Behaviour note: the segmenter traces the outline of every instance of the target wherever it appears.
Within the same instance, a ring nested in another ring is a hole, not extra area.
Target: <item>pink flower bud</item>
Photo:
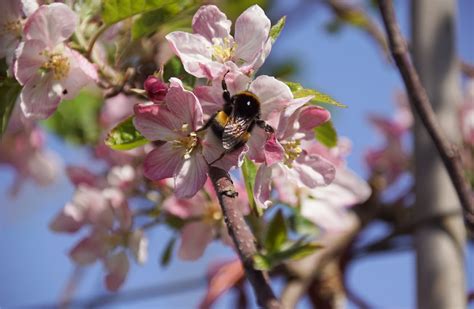
[[[149,98],[149,99],[155,103],[162,102],[164,99],[168,91],[168,86],[161,80],[155,76],[151,75],[145,80],[144,85],[145,91],[146,91]]]

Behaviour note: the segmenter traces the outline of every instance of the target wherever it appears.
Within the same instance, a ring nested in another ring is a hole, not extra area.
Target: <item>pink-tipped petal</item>
[[[225,102],[224,102],[222,89],[212,86],[198,86],[194,88],[194,93],[199,100],[201,104],[203,112],[208,118],[218,111],[221,110]]]
[[[77,187],[80,185],[85,185],[91,187],[96,187],[98,184],[98,179],[97,175],[93,173],[89,170],[87,168],[78,166],[69,166],[66,168],[66,172],[69,178],[73,185]]]
[[[186,260],[195,260],[202,256],[208,244],[212,241],[213,237],[213,231],[212,226],[203,222],[194,222],[186,225],[182,228],[181,233],[181,242],[178,254],[181,259]]]
[[[134,122],[135,127],[150,141],[172,141],[177,140],[185,136],[181,131],[182,125],[182,121],[169,111],[166,106],[155,104],[137,104],[134,108],[135,117]]]
[[[323,108],[316,106],[308,106],[303,108],[299,116],[300,127],[302,130],[309,131],[322,124],[328,121],[331,117],[330,112]]]
[[[24,34],[27,40],[36,39],[44,42],[47,46],[51,48],[66,40],[74,33],[77,22],[77,16],[68,6],[62,3],[53,3],[48,5],[43,5],[33,14],[28,19],[24,28]]]
[[[271,22],[265,14],[263,10],[257,5],[253,5],[241,14],[236,21],[235,28],[235,40],[237,44],[237,48],[235,54],[236,58],[245,60],[245,62],[255,62],[255,59],[259,57],[263,51],[266,43],[268,39]]]
[[[175,195],[179,198],[189,198],[195,195],[204,185],[207,179],[208,164],[204,158],[202,154],[192,154],[188,159],[181,160],[176,170],[175,179]]]
[[[64,54],[68,56],[70,63],[70,70],[65,78],[60,81],[62,88],[61,94],[64,99],[73,99],[83,87],[95,81],[97,81],[98,77],[97,72],[94,66],[84,57],[77,52],[69,48],[65,47]]]
[[[278,162],[282,162],[284,158],[284,149],[280,143],[276,139],[274,134],[272,134],[270,138],[266,141],[264,148],[265,160],[265,164],[269,166],[273,164]]]
[[[222,142],[215,136],[213,132],[209,130],[204,139],[202,143],[203,145],[203,154],[207,162],[212,162],[221,156],[225,150],[222,145]],[[212,165],[221,168],[225,170],[230,170],[232,167],[239,166],[241,160],[241,156],[246,152],[247,148],[246,147],[242,147],[227,154],[219,160]]]
[[[85,265],[90,264],[94,262],[98,259],[102,257],[107,253],[108,247],[106,235],[99,231],[93,231],[92,234],[82,239],[69,253],[70,258],[76,263],[80,265]]]
[[[85,210],[71,203],[67,203],[62,210],[53,220],[49,225],[49,227],[52,231],[59,232],[75,233],[83,226],[85,218]]]
[[[219,10],[215,5],[205,5],[200,7],[198,11],[195,14],[192,21],[192,27],[194,32],[201,35],[211,42],[212,42],[213,38],[226,38],[230,36],[231,21],[227,19],[226,15]]]
[[[191,92],[186,90],[180,85],[176,85],[169,88],[168,93],[166,97],[165,102],[168,108],[176,117],[182,121],[181,129],[186,128],[182,126],[187,126],[185,133],[189,133],[195,131],[202,123],[202,109],[196,96]]]
[[[177,168],[183,160],[184,152],[184,148],[180,147],[178,148],[173,146],[173,144],[169,142],[159,146],[148,154],[145,159],[143,164],[144,174],[146,177],[152,180],[160,180],[166,178],[172,177],[175,173]]]

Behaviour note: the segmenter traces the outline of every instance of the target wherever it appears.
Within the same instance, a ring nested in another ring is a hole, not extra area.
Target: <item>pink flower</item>
[[[242,72],[249,75],[258,70],[271,50],[271,41],[269,34],[271,23],[261,8],[257,5],[252,6],[245,11],[237,18],[234,37],[230,35],[231,22],[215,5],[204,5],[194,15],[192,24],[194,34],[178,31],[170,33],[166,37],[176,55],[180,57],[184,67],[187,72],[199,78],[207,78],[211,80],[222,77],[227,70],[226,66],[236,67]]]
[[[190,199],[180,199],[173,195],[166,199],[163,204],[163,208],[168,212],[185,220],[191,220],[181,230],[181,242],[178,254],[181,259],[186,260],[195,260],[202,256],[208,244],[216,237],[220,237],[225,244],[232,245],[233,243],[229,236],[225,225],[223,221],[223,217],[216,194],[211,182],[207,181],[203,190],[199,191],[195,196]],[[239,187],[238,206],[244,215],[249,213],[248,203],[243,185],[235,184]]]
[[[146,92],[148,97],[151,101],[155,103],[159,103],[163,101],[165,97],[168,90],[168,86],[160,79],[154,75],[151,75],[145,80],[144,84],[144,88]]]
[[[25,15],[28,16],[38,7],[36,1],[6,0],[2,2],[2,8],[0,11],[0,59],[7,57],[6,58],[8,66],[13,62],[14,52],[18,45],[21,39],[23,30],[23,19]]]
[[[195,131],[203,125],[201,104],[193,93],[184,89],[181,82],[173,77],[170,81],[170,86],[164,104],[140,104],[136,106],[134,123],[136,128],[150,141],[162,141],[159,145],[146,156],[144,163],[144,175],[151,180],[158,180],[173,177],[175,184],[175,193],[178,198],[191,197],[203,186],[207,179],[208,163],[219,156],[224,150],[215,136],[210,133],[203,137],[204,132],[196,135]],[[237,164],[239,154],[233,154],[217,162],[216,166],[227,169]]]
[[[255,182],[254,192],[258,206],[265,208],[270,207],[271,180],[279,177],[293,182],[299,186],[305,186],[309,188],[328,185],[334,179],[335,169],[332,163],[318,153],[312,150],[311,145],[315,143],[313,135],[307,135],[315,127],[329,120],[331,114],[326,110],[316,106],[308,106],[304,105],[313,97],[305,97],[291,100],[292,102],[281,115],[274,136],[266,141],[254,139],[254,145],[250,146],[249,157],[258,162],[264,162],[258,169]]]
[[[26,117],[37,119],[43,119],[48,117],[56,110],[57,106],[62,99],[73,99],[80,89],[90,82],[97,79],[97,73],[93,65],[77,52],[67,47],[64,43],[75,31],[77,20],[75,13],[68,7],[61,3],[55,3],[41,6],[34,14],[30,16],[25,25],[24,32],[25,41],[20,44],[16,51],[17,59],[14,69],[16,79],[24,86],[20,95],[21,107]]]
[[[341,137],[338,146],[330,149],[318,143],[314,143],[309,147],[310,152],[319,154],[335,165],[336,171],[334,180],[328,186],[319,186],[311,189],[307,187],[300,187],[290,184],[282,178],[275,178],[274,183],[280,200],[285,203],[292,205],[299,203],[302,215],[323,229],[327,232],[341,232],[352,225],[353,218],[351,214],[347,212],[347,208],[359,203],[365,202],[372,192],[367,183],[346,166],[344,157],[348,154],[349,141]]]
[[[30,179],[34,181],[37,185],[46,186],[54,182],[59,174],[59,170],[61,165],[61,161],[57,154],[45,148],[45,138],[43,130],[32,122],[22,118],[22,113],[16,107],[12,114],[10,122],[8,127],[2,138],[0,145],[0,165],[5,165],[13,169],[16,173],[14,182],[10,190],[10,194],[14,196],[18,193],[25,180]]]

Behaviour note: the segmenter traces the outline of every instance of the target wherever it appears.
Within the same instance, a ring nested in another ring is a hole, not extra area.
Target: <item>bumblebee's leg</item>
[[[196,133],[199,132],[203,131],[210,127],[210,126],[214,120],[216,116],[219,113],[217,112],[215,113],[214,113],[204,125],[204,126],[200,128],[197,131],[196,129]]]
[[[257,118],[255,122],[257,126],[265,130],[265,132],[270,133],[274,133],[274,131],[273,127],[272,127],[263,120]]]
[[[231,71],[227,71],[224,75],[221,85],[223,90],[223,97],[225,101],[226,104],[231,104],[232,100],[231,99],[230,91],[229,93],[227,86],[225,79],[226,75]]]

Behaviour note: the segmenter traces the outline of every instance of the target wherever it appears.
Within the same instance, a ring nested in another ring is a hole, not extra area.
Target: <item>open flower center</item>
[[[70,63],[68,58],[62,54],[57,52],[52,53],[48,51],[44,51],[42,54],[47,58],[47,61],[43,64],[41,68],[47,71],[52,71],[55,80],[60,80],[66,77],[69,72],[70,68]]]
[[[223,63],[227,61],[231,60],[237,47],[237,44],[232,40],[226,37],[227,38],[221,39],[214,39],[214,45],[212,46],[213,50],[213,56],[212,54],[213,59]]]
[[[20,20],[15,20],[13,21],[8,21],[4,23],[0,29],[0,34],[10,34],[14,36],[19,37],[21,36],[22,24]]]
[[[198,138],[195,132],[191,132],[187,137],[184,137],[174,141],[175,146],[186,149],[185,150],[184,156],[184,159],[189,159],[193,151],[198,145]]]
[[[284,149],[284,164],[291,168],[292,166],[293,161],[297,159],[302,152],[302,150],[300,146],[300,140],[291,140],[293,141],[288,141],[284,143],[282,143],[282,145]]]

